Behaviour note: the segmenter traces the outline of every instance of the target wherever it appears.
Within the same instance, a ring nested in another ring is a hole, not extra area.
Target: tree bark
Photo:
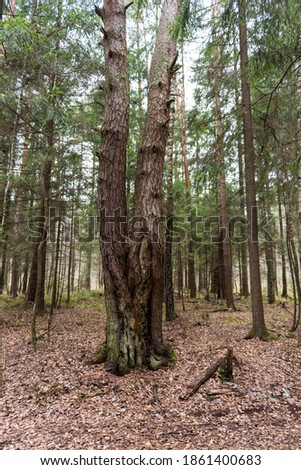
[[[248,45],[246,21],[246,5],[245,0],[238,0],[239,14],[240,57],[241,71],[242,105],[244,133],[244,143],[246,187],[248,225],[249,243],[249,256],[250,278],[251,292],[252,314],[252,328],[247,337],[258,337],[264,340],[267,336],[267,330],[265,324],[261,285],[258,237],[258,220],[256,196],[255,169],[255,156],[253,138],[252,117],[252,113],[250,91],[250,86],[247,75],[249,58],[248,57]]]

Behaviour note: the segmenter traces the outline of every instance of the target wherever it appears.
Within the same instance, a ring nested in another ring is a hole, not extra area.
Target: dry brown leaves
[[[5,360],[4,381],[3,416],[5,428],[2,447],[6,449],[295,449],[301,446],[301,395],[300,378],[301,348],[297,346],[297,339],[288,334],[291,319],[280,304],[266,309],[268,327],[281,335],[278,340],[267,342],[243,339],[249,328],[250,312],[245,303],[237,302],[240,312],[225,311],[206,314],[217,307],[203,301],[194,304],[187,303],[185,313],[178,304],[179,317],[174,323],[164,325],[165,337],[173,342],[177,353],[177,364],[174,368],[152,372],[145,369],[137,370],[122,378],[109,375],[101,365],[91,366],[86,362],[104,338],[104,314],[89,303],[55,312],[51,343],[46,342],[47,318],[40,318],[38,326],[40,336],[36,355],[31,352],[30,333],[31,310],[19,309],[4,311],[4,354]],[[179,397],[185,394],[189,388],[222,353],[228,345],[233,346],[236,359],[234,368],[235,384],[224,384],[216,374],[188,401],[180,401]],[[154,399],[154,386],[158,391],[158,400]]]

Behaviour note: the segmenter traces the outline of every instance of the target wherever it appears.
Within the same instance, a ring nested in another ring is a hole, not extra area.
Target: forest
[[[2,339],[1,372],[4,425],[1,449],[301,449],[301,0],[104,0],[95,5],[95,0],[0,0],[0,303]]]

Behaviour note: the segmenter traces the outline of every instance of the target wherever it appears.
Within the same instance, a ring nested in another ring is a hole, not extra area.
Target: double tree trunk
[[[126,42],[126,11],[123,0],[106,0],[102,8],[95,7],[97,14],[102,18],[104,25],[102,29],[106,71],[106,97],[104,121],[101,132],[102,141],[100,151],[99,194],[100,222],[100,241],[103,263],[107,317],[106,334],[106,344],[99,352],[97,359],[106,361],[106,369],[117,374],[124,374],[131,368],[144,364],[153,369],[168,364],[171,354],[170,348],[162,340],[162,307],[164,284],[163,241],[162,231],[163,199],[162,180],[170,111],[170,86],[172,71],[170,67],[176,55],[175,41],[170,37],[170,27],[178,12],[178,0],[166,0],[163,5],[161,18],[149,76],[147,116],[138,158],[134,200],[134,218],[130,228],[127,223],[126,198],[126,153],[129,128],[129,97],[128,66]],[[115,222],[107,224],[109,216]]]
[[[252,117],[252,113],[250,91],[250,86],[247,75],[249,58],[248,57],[248,49],[246,19],[246,5],[245,0],[238,0],[239,14],[240,57],[241,69],[242,104],[244,135],[245,170],[246,180],[246,190],[247,214],[249,225],[248,236],[249,234],[249,256],[250,278],[251,292],[252,314],[252,328],[247,337],[258,337],[264,340],[267,336],[267,332],[265,324],[261,284],[259,253],[258,238],[258,220],[256,196],[255,169],[255,155],[253,139]]]

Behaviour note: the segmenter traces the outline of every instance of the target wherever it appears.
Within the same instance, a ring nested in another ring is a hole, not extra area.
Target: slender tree
[[[249,61],[248,52],[248,44],[246,20],[246,4],[245,0],[238,0],[239,16],[240,57],[241,73],[242,104],[244,135],[244,148],[247,204],[247,213],[249,224],[249,261],[251,292],[252,314],[252,328],[247,337],[258,337],[264,340],[267,336],[267,330],[265,324],[261,284],[259,253],[258,238],[258,220],[256,196],[255,167],[255,155],[253,139],[252,114],[250,91],[250,84],[248,78],[248,65]]]
[[[173,175],[174,131],[174,116],[175,112],[174,107],[174,103],[172,103],[170,113],[171,117],[170,122],[170,128],[167,146],[167,185],[166,208],[166,219],[165,252],[165,306],[166,318],[169,322],[175,318],[174,292],[173,283],[173,229],[174,207],[173,182]],[[171,100],[174,100],[174,91],[171,95]]]
[[[219,176],[219,197],[221,221],[221,225],[222,251],[221,255],[222,267],[222,275],[224,287],[224,293],[226,302],[228,308],[235,308],[233,294],[231,260],[231,256],[229,238],[229,224],[226,179],[224,149],[224,133],[222,115],[221,96],[222,74],[220,38],[220,34],[218,33],[214,35],[216,43],[214,63],[214,69],[215,71],[214,78],[215,112],[216,116],[216,127],[215,131],[216,143],[216,155],[218,164]],[[216,15],[220,15],[220,6],[215,7],[215,0],[212,0],[212,13],[213,29],[216,18]]]
[[[29,128],[28,124],[25,124],[22,158],[21,170],[20,174],[21,180],[21,184],[17,196],[17,201],[15,215],[13,234],[13,251],[11,273],[11,297],[16,298],[18,294],[19,277],[20,269],[20,259],[18,255],[18,247],[20,235],[21,224],[21,220],[22,212],[24,204],[24,186],[22,183],[22,178],[25,178],[26,172],[27,157],[29,146]]]
[[[184,176],[186,191],[185,197],[186,199],[186,210],[190,217],[192,217],[192,204],[191,185],[188,160],[187,135],[186,109],[185,86],[184,52],[182,46],[182,77],[181,100],[180,99],[180,91],[178,85],[176,90],[177,102],[177,107],[180,132],[182,155],[184,171]],[[187,274],[187,284],[191,298],[195,298],[196,296],[195,264],[195,255],[194,244],[191,236],[192,228],[192,220],[191,222],[188,237],[188,251]]]

